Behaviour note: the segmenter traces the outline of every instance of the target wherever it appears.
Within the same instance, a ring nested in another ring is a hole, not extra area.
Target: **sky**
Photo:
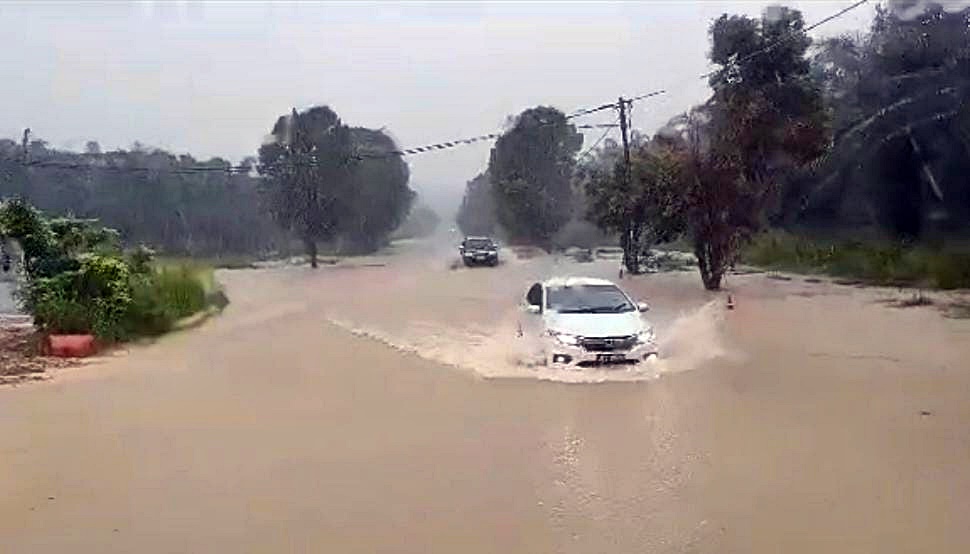
[[[188,2],[171,0],[138,2],[0,3],[0,34],[6,38],[0,57],[0,136],[18,139],[25,127],[57,147],[80,150],[88,140],[96,140],[105,148],[130,147],[135,141],[202,158],[220,156],[235,160],[254,154],[279,115],[314,105],[329,105],[350,125],[386,129],[404,148],[500,131],[510,116],[535,105],[551,105],[568,112],[660,89],[668,93],[636,104],[632,116],[634,128],[651,133],[676,114],[706,99],[710,91],[698,76],[707,71],[708,25],[722,12],[758,15],[771,1],[542,2],[328,3]],[[484,143],[409,157],[413,186],[424,194],[460,195],[466,181],[486,167],[490,144]],[[817,38],[867,28],[877,3],[872,2],[812,32]],[[810,24],[853,3],[847,0],[783,1],[802,11]],[[580,120],[584,123],[614,123],[615,115],[606,112]],[[587,146],[603,132],[589,131]]]

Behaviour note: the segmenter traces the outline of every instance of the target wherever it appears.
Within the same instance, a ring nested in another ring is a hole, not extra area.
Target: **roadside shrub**
[[[819,273],[865,280],[875,284],[892,285],[925,285],[943,289],[970,288],[970,254],[952,252],[915,245],[854,241],[829,242],[819,241],[780,232],[771,232],[756,238],[744,253],[742,260],[746,263],[772,269],[805,273]]]
[[[121,321],[131,300],[128,283],[130,272],[126,262],[115,257],[96,255],[85,255],[77,264],[77,269],[61,272],[51,277],[34,278],[29,284],[24,303],[29,312],[33,314],[36,325],[49,332],[61,334],[93,333],[103,338],[113,340],[123,338],[125,334]]]
[[[14,200],[0,204],[0,235],[10,236],[19,241],[24,251],[27,282],[19,294],[23,307],[34,316],[35,325],[47,333],[66,334],[94,334],[103,340],[118,341],[141,335],[155,335],[170,330],[177,320],[204,310],[210,303],[224,306],[228,301],[224,295],[218,296],[211,268],[186,264],[157,266],[153,261],[153,251],[142,246],[124,257],[118,246],[118,234],[113,230],[97,226],[96,221],[67,218],[49,220],[23,201]]]
[[[38,327],[54,333],[71,334],[88,333],[92,327],[91,311],[88,306],[78,300],[73,293],[73,282],[77,275],[73,273],[63,273],[54,277],[37,279],[32,282],[25,298],[25,304],[33,315],[35,323]]]
[[[206,307],[206,289],[204,281],[199,271],[189,267],[183,266],[174,268],[164,268],[157,271],[154,278],[156,290],[163,303],[171,308],[174,314],[179,318],[186,317],[200,311]]]
[[[198,268],[184,265],[154,268],[147,272],[133,275],[130,281],[131,302],[124,317],[124,328],[128,336],[154,336],[170,331],[178,320],[190,316],[206,309],[210,303],[207,294],[206,272]]]
[[[970,288],[970,254],[950,254],[948,255],[935,258],[931,263],[931,272],[933,276],[935,286],[942,289]]]
[[[154,258],[154,251],[146,246],[144,245],[140,245],[131,252],[129,256],[129,265],[133,273],[140,274],[145,274],[151,271],[151,263]]]

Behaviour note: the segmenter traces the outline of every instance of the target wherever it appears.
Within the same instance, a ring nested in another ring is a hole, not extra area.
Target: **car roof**
[[[560,287],[583,286],[616,286],[615,283],[605,279],[586,277],[555,277],[542,282],[545,287]]]
[[[464,240],[468,241],[469,240],[486,240],[490,241],[493,240],[491,237],[483,236],[466,236]]]

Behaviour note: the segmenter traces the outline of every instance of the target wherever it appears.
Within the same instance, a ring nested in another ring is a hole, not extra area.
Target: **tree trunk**
[[[721,282],[725,269],[723,262],[716,253],[717,248],[709,244],[704,244],[700,242],[695,242],[694,251],[698,261],[698,266],[703,284],[706,290],[716,291],[720,290]]]
[[[304,241],[306,252],[310,259],[310,263],[311,267],[315,269],[318,268],[318,246],[316,241],[312,239],[304,239]]]
[[[637,274],[639,271],[639,242],[635,236],[631,227],[627,226],[621,235],[621,245],[623,252],[623,264],[626,268],[627,272],[631,274]]]

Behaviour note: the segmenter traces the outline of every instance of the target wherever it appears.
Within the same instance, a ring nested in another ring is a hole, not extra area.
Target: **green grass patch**
[[[757,237],[743,253],[741,262],[770,269],[800,273],[815,273],[860,280],[873,284],[900,286],[920,286],[942,289],[970,288],[970,253],[949,251],[916,245],[911,246],[888,242],[854,241],[820,241],[781,232],[770,232]]]
[[[218,256],[198,257],[176,256],[160,256],[155,260],[155,265],[159,267],[181,266],[198,267],[205,267],[219,269],[244,269],[253,268],[257,262],[262,261],[260,258],[254,256],[236,255],[222,255]]]
[[[188,317],[204,310],[210,305],[210,292],[215,287],[212,270],[198,266],[168,265],[132,277],[131,286],[131,301],[122,320],[122,334],[126,337],[158,335],[170,331],[178,320]]]

